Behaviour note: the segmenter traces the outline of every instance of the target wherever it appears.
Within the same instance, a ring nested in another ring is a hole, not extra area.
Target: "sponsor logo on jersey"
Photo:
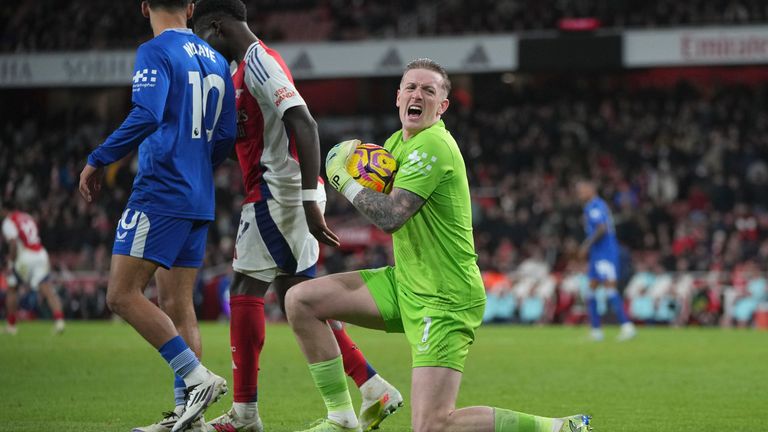
[[[283,87],[274,92],[275,99],[274,103],[277,108],[284,100],[292,98],[296,96],[296,92],[285,87]]]
[[[158,70],[145,68],[141,70],[136,70],[136,71],[133,77],[133,85],[132,90],[135,92],[139,91],[144,88],[148,88],[155,87],[157,82],[157,78]]]

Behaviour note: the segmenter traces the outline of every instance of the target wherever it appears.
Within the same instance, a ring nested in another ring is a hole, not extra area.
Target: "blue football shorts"
[[[615,282],[618,278],[618,259],[613,257],[599,256],[597,257],[590,257],[589,263],[588,276],[591,280],[596,280],[600,282]]]
[[[126,208],[117,226],[113,250],[113,254],[130,256],[144,259],[154,262],[167,269],[171,267],[186,267],[197,268],[201,266],[203,261],[208,229],[210,221],[204,220],[194,220],[153,214]]]

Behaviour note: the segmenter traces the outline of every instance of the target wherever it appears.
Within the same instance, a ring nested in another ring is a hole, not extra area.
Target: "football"
[[[397,162],[391,154],[385,149],[379,145],[368,143],[364,143],[358,145],[355,151],[350,157],[347,162],[346,168],[349,174],[359,183],[365,187],[372,189],[379,192],[388,193],[391,191],[397,169]]]

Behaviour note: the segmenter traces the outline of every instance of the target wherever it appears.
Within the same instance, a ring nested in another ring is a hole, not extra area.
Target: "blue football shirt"
[[[234,145],[236,133],[235,96],[228,63],[224,57],[187,29],[170,29],[141,45],[137,51],[132,90],[132,109],[125,122],[89,155],[88,164],[97,167],[108,165],[122,158],[137,147],[139,164],[128,206],[132,209],[160,215],[202,220],[214,220],[214,192],[213,169],[225,160]]]
[[[585,230],[588,237],[592,235],[599,225],[603,224],[606,228],[605,234],[591,246],[589,254],[590,260],[611,258],[618,259],[619,249],[613,219],[610,210],[605,201],[598,197],[595,197],[584,206]]]

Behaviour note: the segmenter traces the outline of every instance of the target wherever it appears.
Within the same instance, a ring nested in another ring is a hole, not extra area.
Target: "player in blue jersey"
[[[214,194],[213,171],[231,152],[236,137],[235,98],[228,62],[216,51],[186,28],[187,20],[192,17],[194,6],[190,0],[146,0],[141,3],[142,14],[149,19],[155,37],[140,46],[137,51],[132,91],[132,108],[124,123],[90,154],[80,177],[80,193],[91,203],[101,188],[103,167],[119,160],[138,147],[139,168],[134,181],[132,192],[116,231],[107,296],[109,308],[129,323],[160,352],[184,386],[187,394],[185,408],[173,414],[166,425],[153,425],[151,430],[185,431],[189,426],[204,428],[202,413],[227,390],[226,381],[200,364],[200,342],[192,302],[193,283],[203,259],[208,226],[214,218]],[[145,298],[143,292],[156,271],[162,310]]]
[[[619,340],[625,340],[633,338],[636,332],[633,324],[628,319],[624,310],[623,301],[616,287],[618,278],[619,264],[619,247],[615,231],[613,219],[609,208],[605,201],[600,198],[593,183],[585,180],[579,180],[576,185],[576,190],[578,197],[584,205],[584,218],[586,237],[580,248],[580,254],[589,259],[588,276],[590,280],[590,289],[587,299],[587,306],[591,327],[591,336],[593,340],[601,341],[604,337],[597,308],[597,302],[594,291],[601,285],[607,289],[610,303],[615,310],[621,326]]]

